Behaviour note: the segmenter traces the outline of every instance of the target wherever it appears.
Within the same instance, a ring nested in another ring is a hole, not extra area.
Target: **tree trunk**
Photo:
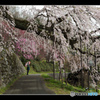
[[[88,91],[89,89],[89,79],[90,71],[88,69]]]
[[[55,64],[53,60],[53,77],[55,80]]]
[[[59,82],[61,78],[61,68],[59,68]]]
[[[65,82],[67,86],[67,81],[66,74],[66,70],[64,66],[64,70]]]
[[[82,62],[82,53],[80,52],[81,65],[81,86],[83,87],[84,86],[83,79],[83,73],[82,69],[83,71]],[[82,43],[81,35],[80,38],[80,50],[82,50],[82,46],[81,41]]]

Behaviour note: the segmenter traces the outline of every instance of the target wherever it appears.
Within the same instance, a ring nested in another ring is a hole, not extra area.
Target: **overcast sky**
[[[25,9],[26,7],[27,6],[28,9],[29,7],[29,9],[33,6],[37,9],[41,9],[45,6],[41,5],[15,5],[15,6],[19,8],[22,7]]]
[[[37,6],[33,6],[36,7],[37,9],[41,9],[45,6],[41,5],[35,5]]]

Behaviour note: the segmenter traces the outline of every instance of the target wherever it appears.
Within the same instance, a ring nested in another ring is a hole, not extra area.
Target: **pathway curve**
[[[41,76],[42,75],[36,74],[32,75],[26,75],[17,80],[4,94],[55,94],[55,93],[46,87],[43,79]]]

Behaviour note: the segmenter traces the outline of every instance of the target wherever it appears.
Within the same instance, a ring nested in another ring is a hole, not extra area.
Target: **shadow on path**
[[[4,94],[55,94],[55,93],[46,87],[43,79],[39,74],[34,74],[36,75],[26,75],[22,77],[13,84]]]

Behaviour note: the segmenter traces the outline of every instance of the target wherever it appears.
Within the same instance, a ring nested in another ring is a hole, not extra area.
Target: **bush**
[[[53,64],[51,63],[47,63],[45,60],[41,61],[31,60],[31,65],[32,65],[34,70],[38,72],[43,71],[52,71],[53,69]]]
[[[36,72],[47,71],[52,71],[53,69],[53,63],[49,62],[45,62],[47,61],[45,60],[40,61],[36,59],[34,60],[30,60],[31,61],[31,65]],[[28,60],[29,62],[29,60],[24,58],[25,57],[20,57],[21,62],[22,60],[23,65],[25,65]],[[57,63],[55,66],[56,70],[58,67]]]
[[[46,71],[46,67],[45,63],[41,62],[38,63],[40,63],[41,71]]]
[[[46,68],[47,71],[52,71],[53,67],[52,69],[53,65],[54,64],[46,63],[47,70]]]
[[[38,61],[33,61],[31,64],[32,66],[36,72],[40,72],[41,70],[40,63],[39,65]]]
[[[29,60],[25,58],[22,56],[21,55],[20,59],[24,66],[25,66],[26,62],[30,61]]]

